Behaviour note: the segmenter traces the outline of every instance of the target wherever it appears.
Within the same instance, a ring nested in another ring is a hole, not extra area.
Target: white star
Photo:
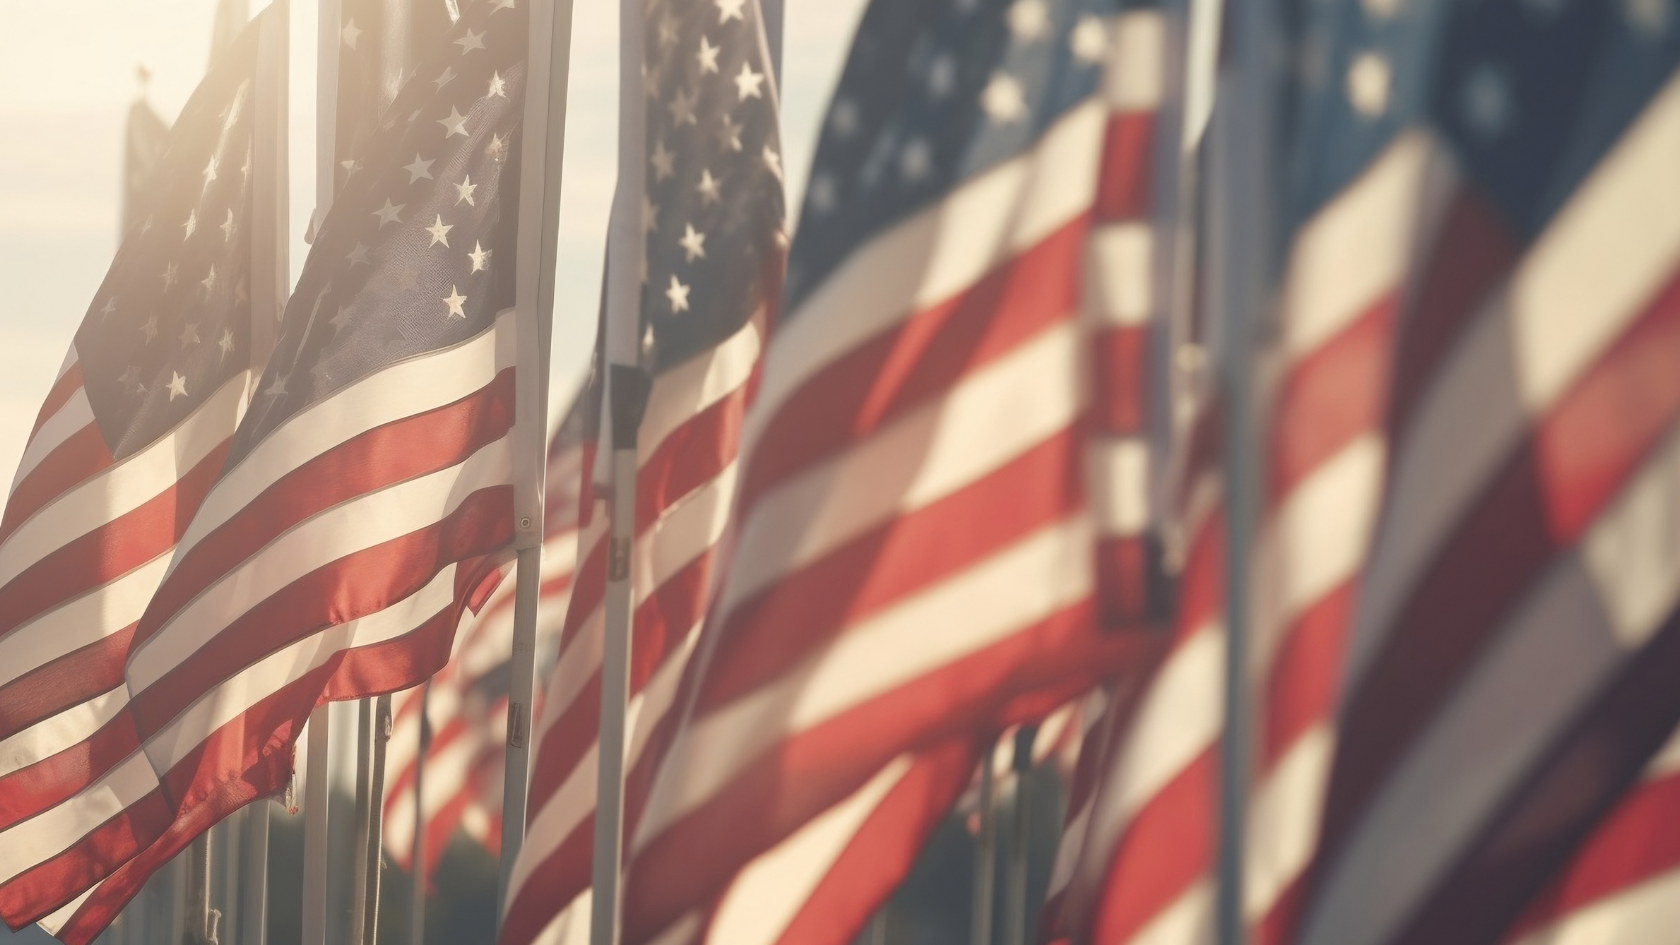
[[[488,84],[488,90],[486,94],[486,98],[500,97],[506,98],[505,91],[505,80],[500,77],[499,72],[494,72]]]
[[[348,181],[354,174],[360,170],[362,166],[360,160],[352,158],[339,162],[345,173],[345,180]]]
[[[217,179],[218,159],[215,155],[212,155],[203,173],[205,180],[204,187],[207,189],[209,185]]]
[[[200,283],[205,290],[206,299],[213,293],[216,282],[216,271],[213,264],[204,279]]]
[[[234,338],[231,329],[224,328],[221,336],[217,343],[223,358],[230,354],[235,346]]]
[[[458,75],[453,71],[452,67],[446,66],[445,70],[439,74],[437,78],[433,80],[436,90],[440,92],[442,88],[455,79]]]
[[[187,396],[186,383],[185,377],[178,373],[171,371],[172,376],[171,380],[167,386],[169,393],[169,399],[171,402],[179,396]]]
[[[662,138],[656,142],[656,147],[650,158],[650,162],[656,174],[656,181],[662,181],[674,175],[673,153],[665,149]]]
[[[1044,35],[1049,23],[1048,11],[1043,0],[1015,0],[1006,13],[1010,31],[1018,41],[1025,42],[1036,41]]]
[[[475,49],[481,50],[485,48],[483,42],[484,32],[476,33],[469,29],[461,39],[455,40],[454,44],[462,46],[462,56]]]
[[[145,342],[149,344],[155,338],[158,333],[158,319],[156,315],[152,315],[148,319],[142,326],[141,330],[145,337]]]
[[[230,241],[237,229],[237,227],[232,209],[228,209],[226,218],[223,224],[218,227],[224,232],[224,241]]]
[[[762,98],[761,86],[764,79],[764,74],[754,73],[749,63],[743,61],[741,71],[733,80],[737,87],[738,99],[743,102],[749,98]]]
[[[454,225],[444,225],[441,219],[441,215],[437,215],[434,224],[424,229],[431,235],[431,241],[427,246],[434,246],[441,243],[448,248],[447,235]]]
[[[1392,72],[1388,59],[1380,54],[1372,52],[1365,52],[1356,57],[1349,68],[1346,79],[1348,99],[1357,111],[1369,117],[1379,116],[1386,111],[1390,91]]]
[[[495,6],[492,13],[508,9],[516,9],[516,0],[494,0]]]
[[[1496,66],[1484,64],[1476,68],[1463,87],[1461,94],[1461,106],[1465,120],[1472,130],[1486,137],[1493,137],[1502,133],[1509,125],[1512,105],[1509,84],[1505,76]]]
[[[466,202],[471,206],[476,206],[474,199],[474,192],[478,185],[471,183],[470,179],[470,175],[464,175],[462,182],[452,185],[457,189],[458,195],[456,205],[463,201]]]
[[[763,147],[762,160],[766,166],[779,182],[783,177],[783,170],[780,155],[767,144]]]
[[[138,382],[139,372],[137,367],[131,364],[127,368],[117,379],[124,387],[132,393],[142,391],[144,386]]]
[[[691,95],[686,94],[682,89],[678,88],[673,99],[667,106],[672,116],[673,124],[679,126],[683,124],[696,124],[695,111],[698,99],[698,91]]]
[[[688,297],[691,287],[680,282],[673,273],[669,287],[664,293],[670,302],[673,314],[689,310],[689,304]]]
[[[336,336],[349,322],[354,312],[353,307],[338,306],[335,315],[330,319],[328,323],[333,329]]]
[[[414,183],[420,179],[434,179],[429,170],[435,159],[431,160],[425,160],[417,153],[412,163],[403,167],[410,175],[410,184]]]
[[[719,131],[719,146],[730,151],[740,152],[742,148],[740,136],[744,126],[733,123],[726,115],[721,118],[722,125]]]
[[[657,217],[659,208],[644,194],[642,198],[641,217],[644,234],[657,230]]]
[[[703,168],[701,179],[697,185],[697,189],[701,195],[703,204],[708,205],[720,202],[720,182],[711,175],[708,168]]]
[[[458,135],[467,136],[465,127],[467,116],[460,115],[457,109],[452,105],[450,116],[436,121],[447,129],[446,138]]]
[[[1021,85],[1014,77],[1005,72],[1000,71],[993,74],[981,95],[981,106],[994,121],[1007,123],[1022,119],[1026,114],[1027,110]]]
[[[809,201],[812,208],[819,214],[824,214],[832,211],[838,202],[835,182],[833,177],[825,171],[816,175],[810,186],[809,193]]]
[[[921,182],[931,173],[933,165],[931,145],[925,138],[916,138],[907,143],[900,155],[899,169],[905,180],[911,182]]]
[[[346,22],[341,31],[341,36],[343,43],[353,50],[356,50],[358,40],[363,31],[356,26],[352,18]]]
[[[274,380],[271,384],[264,392],[265,395],[271,397],[284,397],[287,393],[287,389],[286,385],[289,375],[281,374],[276,376]]]
[[[179,338],[183,350],[201,341],[195,323],[188,323],[184,325],[183,330]]]
[[[929,93],[935,98],[942,98],[950,93],[954,88],[956,75],[956,61],[950,54],[940,54],[930,62],[926,77]]]
[[[475,241],[475,247],[474,251],[468,254],[472,264],[471,272],[477,272],[487,269],[487,263],[488,259],[491,254],[491,250],[484,250],[478,241]]]
[[[460,295],[456,286],[452,285],[452,295],[441,300],[449,307],[445,318],[466,318],[463,307],[468,298]]]
[[[685,251],[687,261],[692,263],[696,258],[705,258],[704,244],[705,234],[694,229],[691,224],[685,224],[685,235],[678,240],[679,244]]]
[[[505,156],[508,143],[508,138],[497,133],[493,133],[492,140],[486,148],[486,154],[493,158],[500,159]]]
[[[1101,20],[1090,14],[1082,15],[1069,37],[1069,46],[1076,59],[1087,64],[1094,64],[1102,61],[1107,54],[1108,36]]]
[[[716,0],[720,15],[719,24],[727,22],[731,19],[744,20],[743,13],[744,0]]]
[[[372,213],[380,219],[379,228],[391,223],[401,223],[400,214],[407,204],[395,205],[387,197],[382,208]]]
[[[860,118],[856,103],[848,98],[838,98],[834,103],[829,118],[829,124],[837,135],[843,139],[851,137],[859,130]]]
[[[363,243],[357,242],[350,253],[347,258],[350,266],[361,265],[370,265],[370,261],[368,256],[369,248]]]
[[[700,46],[698,54],[698,58],[701,74],[714,73],[719,73],[718,58],[721,47],[711,46],[706,36],[702,35],[700,39]]]
[[[194,233],[196,229],[196,210],[189,211],[189,216],[183,225],[185,233],[183,239],[189,239]]]
[[[668,49],[676,43],[679,37],[678,24],[667,10],[657,27],[658,40],[662,49]]]
[[[166,291],[174,285],[177,280],[178,267],[176,263],[171,262],[167,264],[165,269],[161,276]]]
[[[107,318],[116,311],[115,298],[113,297],[107,299],[103,307],[98,310],[103,318]]]

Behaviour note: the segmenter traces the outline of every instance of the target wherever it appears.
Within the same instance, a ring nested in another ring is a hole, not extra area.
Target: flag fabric
[[[1342,653],[1340,680],[1305,687],[1265,743],[1281,776],[1304,741],[1334,735],[1318,835],[1289,937],[1306,945],[1497,940],[1552,882],[1551,907],[1568,906],[1643,795],[1664,780],[1652,761],[1680,718],[1680,622],[1676,618],[1680,557],[1675,554],[1676,383],[1680,199],[1671,157],[1680,149],[1680,37],[1667,4],[1532,4],[1497,0],[1360,6],[1315,13],[1308,32],[1325,68],[1305,73],[1290,214],[1298,223],[1282,335],[1285,359],[1318,343],[1368,351],[1344,361],[1336,419],[1271,458],[1274,486],[1304,477],[1276,514],[1331,507],[1328,492],[1306,499],[1307,480],[1339,479],[1336,514],[1362,519],[1372,469],[1387,469],[1355,602],[1339,600],[1334,581],[1354,543],[1327,542],[1276,585],[1280,612],[1300,615],[1287,649],[1317,613],[1351,609],[1352,618],[1318,638]],[[1358,241],[1358,254],[1325,252],[1318,272],[1303,266],[1319,240]],[[1339,684],[1333,731],[1319,727],[1317,704]],[[1397,322],[1386,358],[1370,336],[1384,319]],[[1385,393],[1359,383],[1363,364],[1391,378]],[[1280,400],[1282,410],[1305,409],[1303,381]]]
[[[641,218],[613,223],[641,227],[648,237],[641,312],[651,390],[638,432],[629,723],[627,729],[627,811],[633,808],[650,772],[646,747],[668,718],[676,687],[706,609],[737,479],[740,428],[782,279],[786,243],[777,91],[760,5],[754,0],[658,0],[646,9],[645,82],[649,150]],[[504,945],[524,945],[563,928],[559,915],[590,888],[605,593],[608,559],[606,501],[600,488],[586,487],[578,556],[581,560],[554,670],[537,724],[527,834],[510,882],[501,934]]]
[[[454,23],[447,0],[340,0],[334,121],[334,193],[366,186],[365,173],[369,168],[364,153],[380,130],[381,120],[403,87],[420,72],[421,59],[441,43]]]
[[[427,833],[425,874],[430,878],[450,838],[459,828],[494,854],[500,849],[501,776],[506,764],[506,718],[510,688],[516,565],[509,564],[504,578],[469,625],[459,632],[450,664],[431,680],[429,696],[423,702],[420,687],[397,695],[393,729],[387,752],[384,845],[394,864],[412,870],[415,787],[423,703],[431,731],[424,773],[424,822]],[[551,665],[571,593],[577,552],[580,475],[584,467],[585,414],[594,405],[588,396],[579,396],[552,438],[548,455],[544,537],[536,637],[539,669]]]
[[[121,763],[156,772],[143,796],[127,799],[125,818],[155,817],[148,847],[113,873],[57,933],[69,944],[89,941],[150,875],[199,834],[242,805],[284,789],[299,728],[318,702],[409,688],[444,665],[462,608],[479,604],[512,533],[511,434],[515,412],[513,374],[521,341],[512,303],[518,136],[527,44],[524,14],[506,0],[481,0],[423,61],[422,72],[396,99],[367,151],[370,185],[343,193],[323,223],[280,327],[277,345],[216,478],[175,553],[134,635],[125,675],[143,750]]]
[[[143,91],[130,106],[125,126],[124,147],[122,222],[122,233],[126,236],[132,228],[140,224],[146,192],[145,188],[155,165],[168,143],[169,125],[157,114],[144,94],[144,89],[150,78],[150,72],[142,67],[139,73]]]
[[[1123,116],[1151,109],[1160,92],[1161,23],[1153,11],[1117,12],[1109,3],[1018,0],[1014,3],[874,3],[866,12],[824,127],[790,263],[788,291],[748,421],[732,551],[723,585],[682,685],[683,718],[669,740],[630,849],[625,911],[626,942],[693,935],[715,902],[760,857],[903,770],[949,751],[969,767],[1008,724],[1040,717],[1155,650],[1153,635],[1106,628],[1105,602],[1128,599],[1099,589],[1099,539],[1136,534],[1138,497],[1121,509],[1086,479],[1086,461],[1134,433],[1127,411],[1094,407],[1086,385],[1138,402],[1113,371],[1151,299],[1149,288],[1085,269],[1086,252],[1148,267],[1148,232],[1132,231],[1124,248],[1101,240],[1092,225],[1128,208],[1147,179],[1136,164],[1105,160],[1105,139],[1149,148]],[[811,941],[846,941],[897,881],[883,868]],[[945,810],[969,777],[927,781],[921,804]],[[914,852],[933,820],[924,818],[903,846]],[[1121,613],[1121,627],[1136,628],[1143,613]]]
[[[122,670],[142,612],[164,575],[173,549],[219,471],[253,381],[249,296],[251,191],[248,174],[253,128],[254,65],[258,26],[251,26],[188,101],[140,197],[136,216],[71,345],[69,355],[39,413],[0,520],[0,913],[14,929],[41,918],[82,892],[137,849],[145,835],[160,828],[150,811],[124,811],[134,785],[150,780],[129,710]]]

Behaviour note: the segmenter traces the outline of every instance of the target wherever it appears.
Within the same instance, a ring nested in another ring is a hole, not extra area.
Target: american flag
[[[933,753],[966,753],[968,766],[1010,722],[1040,717],[1153,649],[1149,635],[1100,632],[1098,586],[1099,537],[1137,526],[1085,480],[1088,451],[1132,430],[1095,413],[1087,386],[1092,348],[1140,320],[1149,292],[1081,283],[1087,250],[1101,257],[1113,246],[1093,246],[1093,224],[1139,169],[1103,161],[1105,138],[1126,136],[1112,116],[1138,93],[1159,94],[1158,54],[1122,67],[1123,28],[1108,2],[874,3],[866,13],[825,125],[790,264],[788,291],[747,428],[737,529],[727,575],[684,684],[684,713],[635,832],[625,910],[626,941],[704,933],[712,904],[755,859],[874,790],[889,798],[894,779]],[[823,933],[844,940],[892,887],[884,869]],[[947,810],[966,780],[931,777],[922,809]],[[899,842],[914,851],[926,833],[913,832]],[[1118,56],[1111,83],[1101,81],[1112,51]]]
[[[757,0],[660,0],[647,7],[644,89],[647,119],[646,197],[637,222],[648,238],[641,310],[652,387],[639,433],[633,582],[627,810],[633,812],[651,771],[646,748],[663,726],[709,598],[717,556],[736,486],[739,431],[780,286],[785,250],[778,95]],[[507,894],[501,940],[507,945],[534,942],[590,887],[607,559],[605,500],[586,488],[577,580],[539,723],[530,788],[530,820]]]
[[[423,775],[426,872],[429,877],[457,827],[493,853],[500,849],[501,779],[506,763],[506,716],[509,698],[516,566],[512,566],[471,624],[459,631],[450,664],[431,681],[430,696],[423,701],[419,687],[400,694],[395,705],[393,731],[387,751],[384,845],[392,860],[401,868],[412,869],[415,791],[423,703],[431,730]],[[571,594],[577,556],[580,476],[584,467],[584,436],[593,400],[579,395],[553,437],[547,459],[544,542],[537,622],[538,665],[551,664]]]
[[[139,849],[158,828],[156,807],[139,806],[156,784],[139,748],[122,672],[138,622],[192,516],[219,472],[253,381],[250,301],[252,184],[250,179],[258,24],[251,25],[188,101],[143,192],[135,219],[89,309],[31,433],[0,522],[0,914],[14,927],[40,919],[86,889]]]
[[[243,804],[284,789],[299,728],[317,702],[407,688],[442,668],[463,607],[475,604],[513,531],[510,438],[515,412],[513,376],[524,331],[512,310],[517,151],[527,43],[524,13],[510,0],[480,0],[422,61],[421,72],[396,98],[366,151],[368,186],[344,193],[324,221],[280,328],[278,342],[217,478],[182,539],[134,636],[125,675],[143,751],[121,763],[157,772],[144,803],[166,815],[152,826],[152,843],[107,880],[58,934],[68,942],[85,942],[98,932],[150,874],[199,834]]]
[[[1351,529],[1304,558],[1276,589],[1285,616],[1345,608],[1352,615],[1317,641],[1340,652],[1341,677],[1301,690],[1315,696],[1280,717],[1301,736],[1270,741],[1282,773],[1304,740],[1335,738],[1315,856],[1301,890],[1292,939],[1310,945],[1496,940],[1580,849],[1579,876],[1591,874],[1595,846],[1664,774],[1650,766],[1680,717],[1676,476],[1680,338],[1680,191],[1673,170],[1680,143],[1680,26],[1669,3],[1419,2],[1325,9],[1310,22],[1291,210],[1298,223],[1282,345],[1288,355],[1325,347],[1292,370],[1341,364],[1339,409],[1271,461],[1275,482],[1298,480],[1296,507],[1329,510],[1329,498],[1306,499],[1307,483],[1340,477],[1336,514],[1367,520],[1367,494],[1379,495],[1356,601],[1337,602],[1334,580],[1354,549]],[[1279,409],[1306,410],[1311,387],[1299,380]],[[1333,730],[1317,736],[1318,701],[1337,701]],[[1359,383],[1364,368],[1390,377],[1386,391]],[[1378,329],[1392,320],[1386,351]],[[1613,899],[1600,920],[1616,922]]]

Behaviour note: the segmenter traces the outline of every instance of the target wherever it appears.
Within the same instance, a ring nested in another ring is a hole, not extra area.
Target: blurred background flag
[[[1146,321],[1148,285],[1082,283],[1087,251],[1099,259],[1116,247],[1092,245],[1094,215],[1118,224],[1141,216],[1142,165],[1104,159],[1105,138],[1131,139],[1137,161],[1150,149],[1115,111],[1148,111],[1159,92],[1159,21],[1143,27],[1149,42],[1120,41],[1123,14],[1109,4],[1020,0],[977,4],[875,3],[866,13],[825,125],[790,262],[789,283],[747,429],[737,530],[729,571],[685,682],[684,714],[635,831],[625,915],[627,941],[718,934],[712,904],[784,843],[825,822],[836,870],[870,823],[889,823],[897,790],[912,785],[915,817],[890,838],[897,849],[836,902],[758,925],[757,940],[846,941],[891,889],[994,738],[1012,722],[1038,718],[1112,674],[1136,670],[1155,648],[1138,609],[1112,608],[1116,632],[1106,632],[1104,605],[1129,598],[1097,589],[1099,540],[1141,534],[1143,527],[1086,484],[1086,463],[1134,433],[1124,408],[1138,403],[1111,331]],[[1095,366],[1121,404],[1095,428],[1086,377],[1097,338],[1105,349]],[[1123,261],[1148,273],[1149,234],[1134,230]],[[940,757],[957,759],[943,775],[921,776],[918,767]],[[1101,81],[1112,53],[1118,72],[1112,102]],[[1145,482],[1131,478],[1127,510],[1137,509]]]
[[[737,454],[742,421],[781,284],[786,245],[777,87],[763,9],[756,0],[659,0],[647,10],[645,90],[647,123],[646,200],[632,219],[615,219],[613,225],[639,227],[646,236],[646,268],[639,316],[644,368],[652,380],[637,443],[633,616],[626,810],[632,812],[652,770],[646,748],[664,727],[716,577],[713,573],[737,484]],[[561,642],[559,658],[545,695],[531,780],[529,831],[509,885],[501,940],[509,945],[534,942],[590,884],[608,551],[606,502],[600,488],[585,491],[578,575]]]
[[[342,193],[323,224],[282,323],[277,346],[215,482],[137,631],[127,669],[131,707],[170,822],[151,846],[111,877],[71,920],[66,941],[87,941],[154,870],[201,832],[244,804],[285,788],[298,729],[317,702],[410,687],[444,665],[462,608],[479,604],[513,529],[509,433],[515,415],[513,375],[523,333],[512,310],[517,154],[527,40],[523,13],[500,0],[482,0],[467,9],[459,26],[422,59],[421,73],[396,99],[366,151],[369,185]]]
[[[0,521],[0,765],[0,913],[13,927],[44,917],[121,864],[167,823],[155,777],[139,749],[122,674],[137,622],[169,564],[173,549],[220,469],[260,362],[253,361],[250,300],[252,188],[250,179],[259,24],[252,24],[200,86],[182,113],[136,203],[137,223],[130,229],[78,332],[64,367],[43,405]]]
[[[151,75],[150,70],[143,65],[136,68],[140,91],[129,108],[124,135],[123,191],[120,230],[125,237],[132,227],[141,223],[146,192],[145,186],[158,159],[167,145],[169,126],[155,111],[147,96]]]

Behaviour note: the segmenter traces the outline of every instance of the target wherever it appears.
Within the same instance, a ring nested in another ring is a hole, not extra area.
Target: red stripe
[[[1040,717],[1124,667],[1148,661],[1157,642],[1150,634],[1093,635],[1090,608],[1082,603],[1060,611],[988,647],[926,673],[906,685],[864,701],[831,720],[784,738],[744,768],[710,799],[661,831],[635,860],[626,890],[626,942],[639,942],[677,920],[691,904],[706,900],[735,870],[862,785],[876,771],[903,751],[977,730],[999,730],[1018,722]],[[705,870],[693,869],[697,859],[708,864]]]
[[[1332,715],[1339,692],[1340,673],[1347,634],[1352,622],[1355,596],[1351,580],[1336,586],[1320,596],[1291,623],[1269,668],[1263,693],[1264,715],[1260,729],[1259,771],[1270,772],[1297,738]]]
[[[43,459],[13,491],[7,502],[4,516],[0,518],[0,542],[4,542],[26,521],[73,487],[112,465],[113,460],[96,423],[90,423],[68,437]]]
[[[18,930],[51,914],[112,873],[117,867],[141,851],[169,826],[171,811],[160,792],[154,791],[88,833],[61,853],[0,885],[0,914],[11,928]],[[62,942],[71,943],[71,930],[65,928],[58,936]]]
[[[896,517],[855,537],[807,565],[780,577],[764,591],[731,609],[718,634],[695,709],[701,713],[721,708],[786,672],[850,626],[912,594],[959,573],[1083,506],[1078,436],[1064,429],[978,480],[918,510]]]
[[[1106,627],[1122,627],[1139,625],[1149,617],[1151,546],[1142,536],[1106,537],[1099,540],[1096,547],[1096,577],[1097,603],[1100,625]]]
[[[59,412],[83,385],[84,375],[79,359],[56,380],[47,395],[32,427],[28,440],[32,441],[46,421]]]
[[[494,550],[511,540],[512,486],[496,486],[478,490],[464,499],[455,511],[438,522],[324,564],[229,621],[216,635],[136,696],[131,704],[141,732],[156,732],[204,692],[206,681],[226,679],[270,654],[321,630],[381,611],[424,587],[438,571],[455,561]],[[438,667],[448,661],[447,637],[444,650],[435,661]]]
[[[1104,223],[1147,218],[1153,190],[1151,180],[1153,163],[1155,111],[1125,113],[1111,116],[1106,125],[1095,211],[1096,219]]]
[[[513,422],[513,369],[506,369],[483,388],[451,404],[384,424],[315,456],[271,485],[188,551],[156,593],[134,645],[141,646],[168,620],[215,581],[245,566],[246,561],[292,527],[324,511],[387,486],[455,466],[506,434]]]
[[[864,440],[892,420],[917,407],[945,396],[960,380],[982,366],[1005,356],[1048,326],[1066,320],[1077,307],[1078,275],[1088,220],[1082,215],[985,275],[978,283],[948,299],[916,313],[850,350],[813,375],[785,401],[765,427],[743,482],[739,508],[749,511],[759,497],[780,482]]]
[[[1118,843],[1096,906],[1091,927],[1093,942],[1124,943],[1210,872],[1216,840],[1217,744],[1203,750],[1139,810]]]
[[[110,581],[168,552],[178,540],[220,471],[228,448],[225,441],[175,483],[134,509],[81,536],[75,537],[34,563],[0,589],[0,639],[33,618]]]
[[[527,945],[536,941],[544,929],[571,901],[559,892],[565,890],[580,890],[590,885],[593,827],[592,810],[574,831],[530,872],[510,903],[504,916],[499,939],[500,945]]]
[[[0,688],[0,738],[9,738],[44,720],[122,685],[124,666],[135,625],[131,625],[103,639],[56,658]]]
[[[636,480],[637,499],[636,530],[638,537],[647,533],[657,522],[660,515],[685,497],[714,480],[720,472],[735,460],[739,450],[740,432],[747,392],[743,385],[681,423],[640,463]]]
[[[0,778],[0,830],[8,829],[20,822],[64,801],[92,783],[139,747],[131,717],[125,712],[118,712],[91,736],[58,752]]]
[[[1141,432],[1145,424],[1145,393],[1148,383],[1148,329],[1143,326],[1127,326],[1094,333],[1090,339],[1094,383],[1093,422],[1097,433],[1129,435]]]
[[[1431,564],[1371,664],[1372,670],[1344,706],[1341,738],[1325,820],[1325,850],[1334,849],[1399,757],[1502,625],[1503,618],[1560,550],[1571,547],[1600,508],[1613,497],[1680,411],[1680,375],[1672,367],[1680,357],[1680,279],[1672,279],[1644,312],[1559,401],[1507,463]]]
[[[1532,904],[1506,938],[1507,942],[1529,934],[1603,900],[1680,868],[1680,809],[1680,773],[1637,785],[1596,830],[1563,871]]]

